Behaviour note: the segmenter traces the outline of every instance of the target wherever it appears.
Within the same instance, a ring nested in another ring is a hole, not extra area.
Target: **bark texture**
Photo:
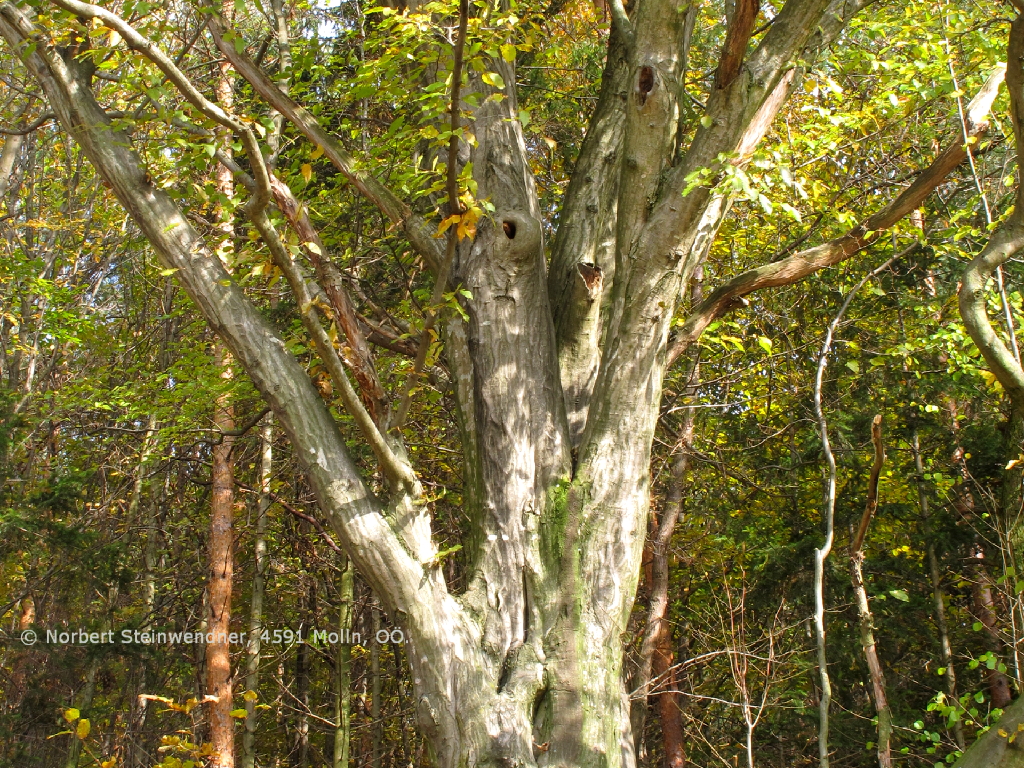
[[[868,667],[871,685],[872,698],[878,719],[877,732],[877,754],[880,768],[890,768],[892,764],[890,743],[892,728],[892,719],[887,700],[884,673],[878,656],[874,631],[874,623],[863,578],[864,542],[869,526],[878,506],[878,487],[880,472],[886,459],[882,439],[882,415],[875,415],[872,424],[872,440],[874,447],[874,459],[868,483],[868,494],[864,512],[850,547],[851,579],[858,606],[860,638]]]
[[[623,635],[632,609],[649,514],[649,462],[676,304],[707,252],[730,204],[716,186],[728,162],[744,163],[769,129],[796,79],[796,66],[829,45],[862,1],[788,0],[756,39],[759,3],[743,1],[731,18],[713,89],[700,126],[681,126],[679,102],[696,11],[669,0],[612,3],[613,26],[603,88],[562,211],[547,271],[542,216],[517,112],[514,62],[487,61],[507,85],[501,90],[468,73],[466,89],[505,97],[461,106],[462,124],[476,136],[475,145],[452,143],[459,170],[471,162],[476,198],[492,201],[494,214],[480,220],[475,236],[442,249],[429,224],[345,151],[340,141],[230,41],[226,19],[211,18],[208,26],[221,53],[261,100],[304,135],[409,241],[445,290],[449,276],[469,289],[464,319],[440,317],[462,434],[466,508],[474,533],[466,545],[472,572],[465,595],[451,595],[436,561],[427,502],[410,463],[350,302],[301,204],[268,168],[259,140],[227,102],[210,103],[160,48],[111,11],[79,0],[51,0],[55,6],[119,32],[124,44],[153,63],[196,111],[241,142],[248,166],[244,172],[224,150],[216,158],[249,188],[243,211],[266,243],[295,296],[302,321],[359,433],[372,449],[387,483],[387,498],[376,497],[352,460],[336,423],[302,366],[225,270],[217,254],[147,174],[127,135],[116,131],[93,95],[89,60],[51,43],[13,2],[0,4],[0,32],[37,80],[59,122],[83,150],[270,407],[303,463],[312,488],[343,549],[406,637],[418,718],[439,766],[629,768],[635,764],[629,697],[623,681]],[[275,204],[308,249],[316,284],[289,253],[266,210]],[[797,279],[832,262],[830,255],[746,284],[732,295]],[[664,631],[652,638],[652,669],[666,669]],[[340,354],[323,327],[333,320],[349,342]],[[225,607],[211,589],[211,629]],[[683,194],[695,173],[706,181]],[[345,765],[345,749],[339,743],[334,763]],[[275,10],[278,41],[288,41]],[[345,731],[342,702],[336,728]]]

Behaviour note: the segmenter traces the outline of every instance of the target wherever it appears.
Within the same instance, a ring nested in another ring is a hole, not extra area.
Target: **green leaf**
[[[903,602],[909,602],[910,598],[906,591],[899,589],[894,589],[889,591],[889,594],[896,599]]]
[[[499,89],[505,89],[505,84],[503,78],[497,73],[487,72],[482,75],[481,79],[484,83]]]

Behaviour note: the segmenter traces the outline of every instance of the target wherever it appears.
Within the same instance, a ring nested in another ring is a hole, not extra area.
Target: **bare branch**
[[[870,523],[877,509],[878,501],[878,489],[880,474],[886,457],[882,440],[882,417],[879,413],[873,419],[871,428],[874,451],[874,459],[868,483],[866,505],[858,528],[851,545],[851,552],[855,555],[860,552]]]
[[[43,125],[48,122],[56,119],[56,115],[52,112],[45,112],[30,123],[23,127],[11,128],[0,127],[0,134],[9,135],[26,135],[36,130]]]
[[[993,234],[989,242],[979,255],[973,259],[964,272],[959,293],[959,306],[965,328],[981,352],[996,378],[1006,391],[1016,412],[1024,409],[1024,370],[1011,351],[996,334],[988,318],[986,307],[986,286],[995,271],[1012,256],[1024,247],[1024,184],[1017,189],[1015,208],[1011,215]],[[1016,142],[1018,162],[1024,154],[1024,53],[1024,15],[1019,15],[1011,25],[1007,56],[1009,66],[1005,75],[1010,97],[1011,115]],[[974,120],[971,103],[967,111],[967,122]]]

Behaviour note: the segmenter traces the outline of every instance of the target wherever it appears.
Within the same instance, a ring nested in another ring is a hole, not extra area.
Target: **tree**
[[[650,462],[666,367],[754,290],[785,285],[858,254],[914,209],[967,157],[960,137],[890,203],[845,234],[745,272],[713,291],[683,319],[676,313],[696,268],[704,262],[742,184],[745,166],[806,71],[866,4],[860,0],[791,0],[771,11],[750,0],[738,0],[730,11],[704,103],[695,110],[684,85],[695,14],[667,0],[609,3],[612,25],[601,92],[561,205],[548,259],[542,210],[516,103],[517,16],[498,6],[427,7],[453,36],[439,48],[413,38],[409,49],[434,56],[416,75],[443,97],[432,107],[438,144],[418,148],[422,166],[446,165],[444,184],[396,192],[349,154],[311,96],[304,106],[280,88],[249,55],[245,29],[203,9],[203,26],[252,92],[249,113],[211,102],[131,16],[77,0],[56,0],[27,9],[0,4],[0,32],[34,79],[64,130],[75,140],[273,410],[345,552],[406,634],[418,716],[440,765],[634,765],[628,694],[623,682],[623,644],[636,592],[650,499]],[[348,415],[337,418],[284,338],[227,270],[175,195],[154,178],[114,109],[104,110],[94,78],[123,55],[148,76],[166,80],[185,104],[167,120],[192,123],[201,138],[231,131],[245,157],[233,158],[211,142],[212,154],[250,193],[241,209],[291,289],[303,327]],[[401,340],[415,357],[397,404],[382,382],[367,340],[373,329],[357,315],[348,289],[304,206],[266,160],[257,116],[272,109],[284,116],[405,238],[437,280],[420,333]],[[457,408],[463,459],[463,511],[472,528],[465,547],[470,578],[460,595],[445,582],[443,553],[431,534],[431,506],[409,454],[408,407],[435,357],[433,337],[443,338],[444,367]],[[982,136],[998,84],[995,78],[969,109],[968,138]],[[376,461],[381,481],[376,489],[347,442],[349,419]],[[448,235],[443,248],[426,202],[432,203]],[[283,224],[295,231],[295,244],[278,231]],[[106,46],[91,39],[102,28]]]

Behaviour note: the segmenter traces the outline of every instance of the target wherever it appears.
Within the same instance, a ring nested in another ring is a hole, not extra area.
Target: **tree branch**
[[[868,482],[866,506],[858,528],[851,545],[851,553],[855,556],[860,553],[870,523],[877,509],[878,499],[878,488],[881,470],[885,460],[885,454],[882,439],[882,417],[879,413],[873,419],[871,429],[874,452],[874,460]]]
[[[1007,392],[1014,410],[1024,410],[1024,369],[994,330],[987,316],[985,287],[995,271],[1011,257],[1024,247],[1024,185],[1018,185],[1015,207],[1009,218],[996,229],[986,247],[970,263],[963,273],[959,295],[960,312],[966,330],[981,352],[996,378]],[[1024,156],[1024,35],[1024,14],[1017,17],[1011,25],[1007,54],[1008,67],[1006,75],[1018,161]],[[973,120],[971,103],[967,111],[967,123]]]
[[[737,0],[733,17],[729,22],[727,33],[715,79],[715,87],[719,89],[727,88],[739,73],[748,45],[753,33],[757,16],[760,10],[759,0]]]
[[[210,19],[209,27],[219,49],[235,68],[268,103],[285,116],[312,142],[324,148],[325,154],[332,163],[356,188],[362,195],[375,204],[384,215],[403,230],[412,245],[433,270],[437,270],[442,262],[443,255],[430,227],[388,188],[375,178],[358,169],[354,160],[335,137],[319,125],[315,117],[286,94],[249,58],[235,49],[234,45],[223,38],[225,30],[220,19]]]
[[[93,95],[80,62],[72,55],[66,60],[36,31],[29,17],[11,2],[0,3],[0,32],[42,87],[62,126],[80,146],[150,242],[163,265],[174,270],[177,278],[214,330],[224,340],[280,420],[303,463],[317,497],[348,552],[374,589],[392,609],[406,612],[412,625],[430,626],[432,620],[423,611],[444,598],[444,585],[430,578],[384,518],[380,504],[363,481],[328,410],[294,356],[288,353],[283,341],[246,298],[201,237],[178,210],[166,193],[152,183],[126,135],[114,128]]]
[[[944,151],[892,202],[844,235],[822,244],[799,252],[777,262],[766,264],[738,275],[714,291],[691,313],[672,341],[669,353],[669,365],[697,340],[709,324],[742,303],[745,296],[763,288],[789,285],[815,272],[842,262],[877,240],[881,233],[890,228],[921,204],[967,156],[966,145],[959,139]],[[987,116],[995,99],[1006,68],[1001,66],[995,69],[967,109],[968,129],[970,137],[981,138],[989,128]]]
[[[333,318],[348,342],[341,348],[345,361],[355,377],[364,404],[375,424],[382,430],[387,431],[388,413],[388,397],[381,383],[366,339],[359,325],[357,312],[343,284],[337,269],[326,257],[326,250],[320,237],[309,218],[306,207],[297,200],[288,185],[277,177],[271,175],[271,190],[276,203],[297,234],[330,302]]]

